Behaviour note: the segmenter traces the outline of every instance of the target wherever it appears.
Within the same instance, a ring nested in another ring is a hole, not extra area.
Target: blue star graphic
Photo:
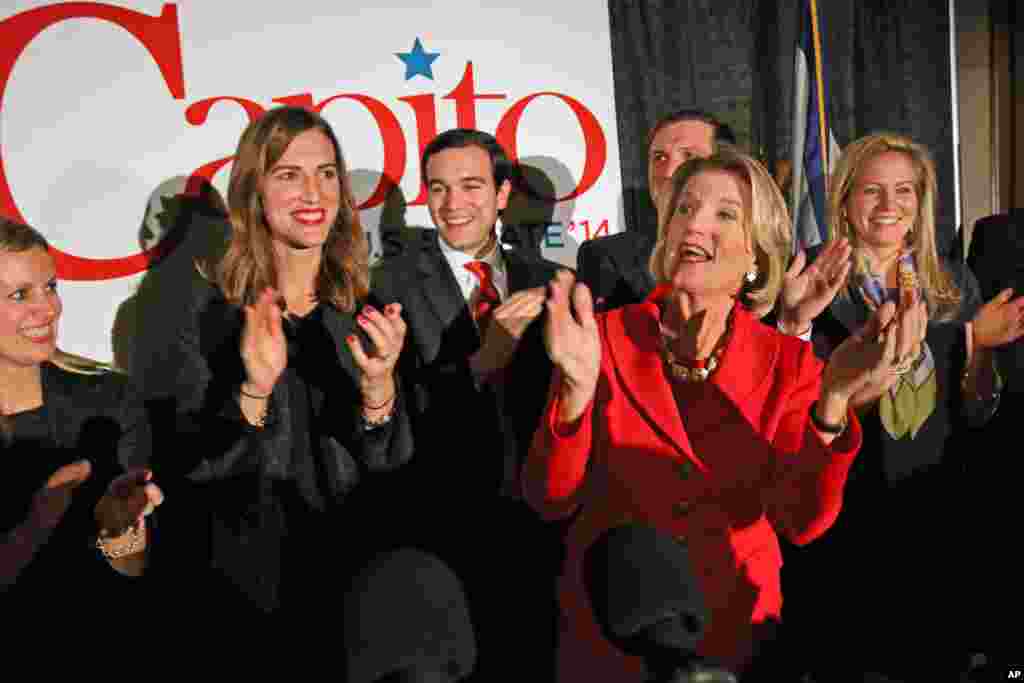
[[[421,75],[433,80],[431,65],[441,53],[428,53],[424,51],[420,39],[417,37],[411,52],[405,53],[394,53],[406,65],[405,80],[408,80],[417,75]]]

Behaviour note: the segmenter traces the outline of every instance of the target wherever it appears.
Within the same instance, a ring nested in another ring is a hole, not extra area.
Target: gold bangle
[[[370,405],[363,401],[363,410],[377,410],[381,409],[385,407],[394,400],[397,394],[397,391],[393,392],[391,396],[379,405]]]
[[[252,399],[261,400],[265,400],[269,398],[272,394],[272,392],[265,395],[257,395],[249,393],[244,389],[244,384],[239,386],[239,391],[242,395]]]
[[[107,560],[112,561],[137,553],[144,548],[146,539],[146,534],[138,525],[132,525],[126,533],[116,537],[104,536],[102,532],[96,537],[95,546]],[[127,544],[111,547],[111,541],[116,538],[120,538],[126,534],[130,537]]]

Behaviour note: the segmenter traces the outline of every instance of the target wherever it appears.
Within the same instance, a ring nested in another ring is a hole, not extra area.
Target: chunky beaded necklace
[[[726,341],[730,332],[732,316],[730,312],[724,333],[712,353],[706,359],[679,359],[671,349],[671,341],[675,338],[659,321],[659,328],[662,356],[669,374],[677,381],[688,382],[705,382],[719,366]],[[655,301],[663,301],[668,289],[663,286],[656,289],[649,299]]]

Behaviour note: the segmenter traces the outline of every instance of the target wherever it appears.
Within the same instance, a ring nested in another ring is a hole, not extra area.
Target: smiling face
[[[753,246],[745,226],[749,220],[750,189],[742,179],[732,172],[714,169],[699,172],[688,180],[680,195],[678,204],[667,225],[663,269],[673,288],[703,299],[731,298],[739,292],[745,275],[755,264]]]
[[[492,164],[489,153],[478,145],[451,147],[430,156],[426,166],[426,179],[429,192],[428,203],[431,216],[440,236],[449,247],[475,257],[484,256],[491,247],[496,236],[495,227],[499,211],[506,207],[512,186],[506,179],[499,188],[495,186]]]
[[[648,152],[648,177],[649,189],[653,202],[657,207],[661,194],[671,191],[671,179],[676,169],[687,160],[698,157],[708,157],[713,153],[715,129],[712,125],[700,120],[683,120],[665,126],[659,130],[652,140]]]
[[[908,233],[914,226],[919,211],[918,174],[910,156],[900,151],[890,150],[872,156],[863,163],[844,202],[846,217],[858,241],[882,258],[904,247]]]
[[[313,128],[299,134],[290,143],[281,157],[264,175],[260,184],[260,191],[266,223],[276,245],[296,249],[320,248],[324,245],[338,215],[341,198],[341,184],[336,152],[329,138],[320,130]]]
[[[55,263],[51,255],[41,247],[18,252],[0,250],[0,293],[4,297],[0,301],[0,364],[9,367],[27,367],[39,364],[49,359],[55,351],[58,323],[62,308],[57,286]]]

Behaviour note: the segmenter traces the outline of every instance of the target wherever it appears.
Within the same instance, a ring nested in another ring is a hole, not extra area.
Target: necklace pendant
[[[693,380],[701,382],[706,381],[710,373],[709,368],[698,367],[691,369],[691,376]]]

